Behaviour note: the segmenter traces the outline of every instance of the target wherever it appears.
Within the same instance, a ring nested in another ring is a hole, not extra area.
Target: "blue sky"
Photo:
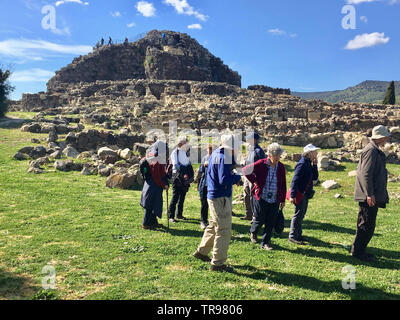
[[[94,44],[103,37],[107,41],[108,37],[134,40],[139,35],[153,29],[165,29],[187,33],[242,76],[242,88],[254,84],[263,84],[275,87],[289,88],[295,91],[321,91],[343,89],[365,80],[400,80],[400,60],[398,54],[400,50],[400,0],[176,0],[148,0],[144,1],[124,0],[2,0],[0,14],[0,65],[11,68],[14,73],[11,80],[16,89],[10,98],[19,99],[23,92],[46,91],[46,81],[58,70],[72,61],[74,57],[89,52]],[[46,5],[51,5],[55,12],[55,26],[45,29],[50,20],[46,19],[44,29],[42,21],[50,11],[41,12]],[[351,11],[341,11],[347,5],[354,9],[355,28],[343,29],[342,20],[351,25],[353,21],[346,18]]]

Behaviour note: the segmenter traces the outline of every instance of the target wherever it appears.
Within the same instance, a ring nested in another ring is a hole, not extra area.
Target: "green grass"
[[[83,176],[78,172],[62,173],[50,167],[41,175],[27,174],[28,161],[19,162],[12,159],[13,154],[20,148],[29,144],[32,137],[45,139],[46,135],[22,132],[18,129],[0,129],[0,299],[257,299],[400,299],[400,293],[400,231],[398,225],[399,200],[392,200],[386,210],[379,211],[375,235],[370,244],[370,251],[378,257],[374,263],[360,263],[349,256],[348,249],[354,238],[357,213],[357,207],[352,198],[354,179],[347,176],[347,172],[355,169],[356,165],[344,163],[345,170],[340,172],[320,172],[321,181],[335,178],[341,185],[340,189],[327,192],[317,185],[315,197],[311,201],[304,223],[304,235],[310,239],[310,245],[299,247],[287,242],[288,230],[293,207],[287,203],[285,210],[286,226],[283,237],[272,239],[273,251],[267,252],[249,242],[249,223],[233,216],[233,232],[228,261],[237,271],[233,274],[211,273],[207,264],[195,259],[191,255],[200,243],[202,232],[199,226],[200,204],[196,190],[192,186],[187,197],[184,214],[190,220],[171,225],[169,231],[149,231],[141,229],[143,210],[139,205],[140,191],[111,189],[105,188],[105,178],[97,176]],[[56,290],[42,290],[42,268],[49,263],[56,269]],[[343,267],[350,264],[356,268],[356,290],[343,290],[341,284]],[[294,162],[284,161],[288,168],[288,184],[293,174]],[[399,183],[389,183],[390,192],[400,192]],[[234,205],[234,213],[244,215],[244,205]],[[400,175],[400,166],[388,165],[392,174]],[[343,199],[333,198],[338,191],[343,195]],[[235,196],[241,192],[241,188],[235,187]],[[161,222],[166,225],[165,213]]]

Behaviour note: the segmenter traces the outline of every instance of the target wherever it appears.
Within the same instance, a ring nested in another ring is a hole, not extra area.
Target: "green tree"
[[[3,117],[7,111],[8,107],[8,94],[12,92],[15,89],[9,84],[8,80],[11,74],[12,73],[8,70],[3,71],[0,67],[0,117]]]
[[[395,86],[394,81],[392,81],[389,86],[387,90],[386,95],[384,99],[383,104],[389,105],[393,105],[396,103],[395,92]]]

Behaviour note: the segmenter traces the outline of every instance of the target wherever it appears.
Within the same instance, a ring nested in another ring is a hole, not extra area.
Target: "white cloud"
[[[27,60],[43,60],[43,57],[50,56],[55,54],[72,55],[83,55],[88,53],[92,51],[92,47],[84,45],[63,45],[41,40],[17,39],[10,39],[8,40],[0,41],[0,56],[2,55],[8,58],[15,58]]]
[[[136,5],[136,9],[145,17],[151,17],[155,16],[156,10],[152,3],[151,3],[144,1],[139,1]]]
[[[128,24],[127,25],[128,28],[132,28],[136,26],[137,25],[133,22]]]
[[[188,25],[189,30],[190,29],[194,29],[201,30],[202,28],[203,27],[199,24],[190,24],[192,25]]]
[[[357,5],[363,3],[379,2],[386,1],[384,0],[346,0],[347,4],[352,4]],[[388,0],[389,5],[391,5],[395,4],[400,3],[400,0]]]
[[[274,28],[276,29],[269,29],[268,32],[274,35],[286,35],[286,31],[282,30],[278,28]]]
[[[89,5],[89,3],[88,2],[84,2],[81,0],[60,0],[55,3],[56,6],[58,6],[62,5],[66,3],[75,3],[83,5]]]
[[[380,1],[382,0],[347,0],[347,4],[357,4],[355,5],[362,3],[369,2],[373,2]]]
[[[365,16],[360,16],[360,20],[365,23],[368,23],[368,18]]]
[[[117,17],[121,17],[121,13],[118,11],[113,12],[109,13],[112,15],[110,16]]]
[[[202,14],[197,11],[191,6],[189,4],[186,0],[164,0],[164,4],[170,5],[174,7],[178,14],[183,14],[191,16],[195,16],[198,19],[202,21],[206,21],[208,17],[206,15]]]
[[[11,74],[10,79],[11,82],[46,82],[55,75],[55,73],[51,71],[37,68],[33,68],[33,69],[24,70],[20,71],[16,71]]]
[[[62,28],[64,29],[57,29],[59,28],[54,29],[50,29],[51,32],[57,35],[66,36],[71,36],[71,33],[69,28],[67,27]]]
[[[346,46],[345,49],[350,50],[357,50],[363,48],[372,47],[374,46],[388,43],[390,39],[389,37],[385,37],[384,33],[381,33],[376,32],[368,34],[366,33],[361,35],[357,35],[354,39],[349,41]]]

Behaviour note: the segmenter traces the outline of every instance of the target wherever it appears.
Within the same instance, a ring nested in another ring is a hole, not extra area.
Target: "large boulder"
[[[74,161],[72,160],[67,160],[63,161],[59,160],[56,160],[54,164],[54,166],[56,169],[56,170],[68,172],[69,171],[81,171],[83,167],[83,164],[79,163],[74,163]]]
[[[119,172],[115,173],[108,178],[106,182],[106,186],[110,188],[115,188],[128,189],[134,186],[134,185],[136,181],[136,177],[128,172],[121,171],[123,172]]]
[[[97,152],[98,156],[103,159],[104,159],[108,156],[118,157],[117,151],[114,150],[108,147],[101,147]]]
[[[63,154],[67,157],[78,158],[78,157],[80,154],[76,149],[70,146],[69,146],[63,150]]]

